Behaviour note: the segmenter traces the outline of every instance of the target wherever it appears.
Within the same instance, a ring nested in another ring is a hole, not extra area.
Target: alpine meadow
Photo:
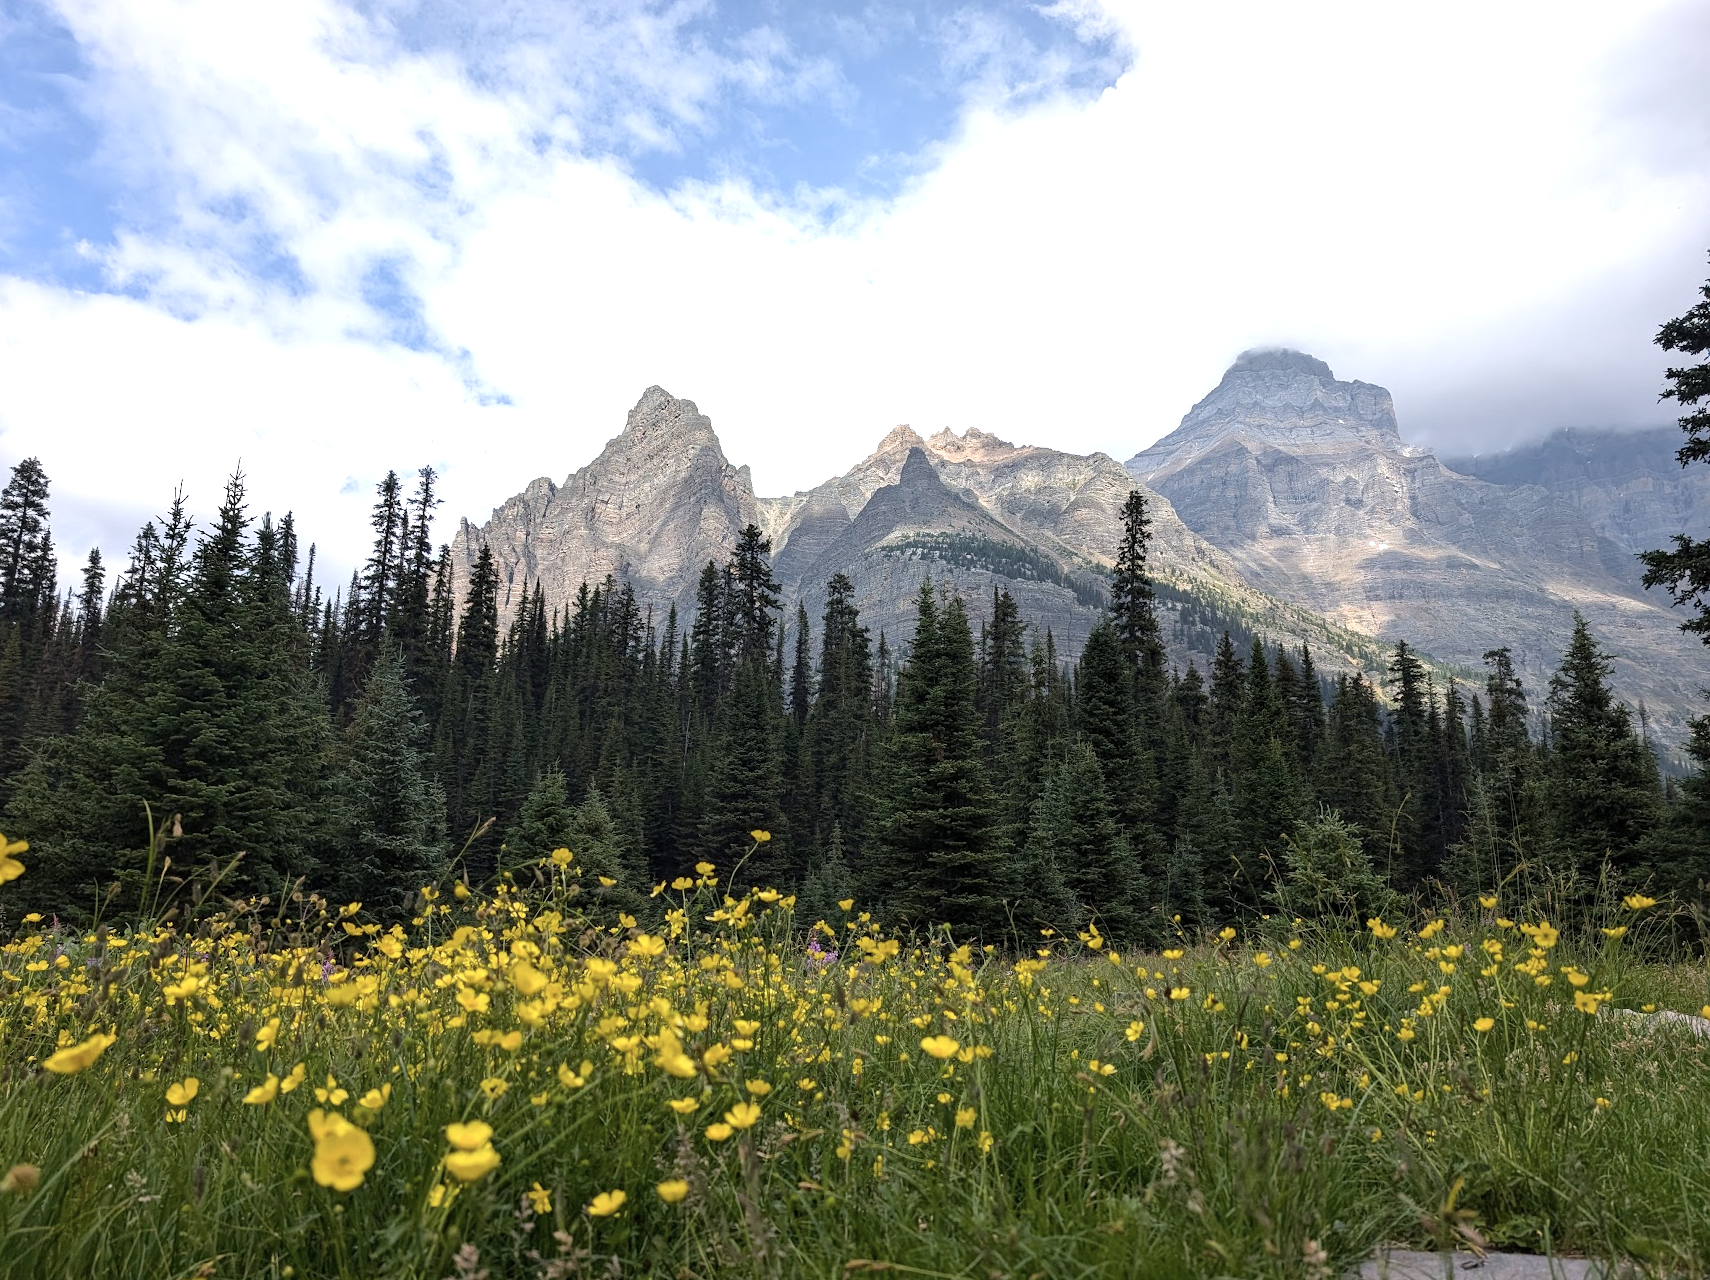
[[[827,6],[287,1],[271,7],[19,0],[0,19],[0,535],[0,1280],[856,1280],[1385,1280],[1468,1273],[1504,1280],[1710,1280],[1710,290],[1667,229],[1705,204],[1702,175],[1650,180],[1666,143],[1703,161],[1701,15],[1659,0],[1639,27],[1609,11],[1413,16],[1243,9],[1241,22],[1102,3]],[[776,498],[894,400],[960,430],[896,427],[848,471]],[[732,456],[697,403],[649,385],[602,448],[587,424],[654,376],[716,398]]]

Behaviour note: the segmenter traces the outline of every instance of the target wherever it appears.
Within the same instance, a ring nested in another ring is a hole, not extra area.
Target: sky
[[[92,544],[114,561],[180,484],[204,517],[240,465],[256,510],[291,511],[336,574],[361,559],[377,480],[432,464],[442,475],[442,538],[544,474],[559,481],[594,457],[650,383],[697,402],[763,496],[807,488],[849,468],[895,424],[987,430],[1010,440],[1125,458],[1169,431],[1246,347],[1292,345],[1394,393],[1403,436],[1447,454],[1489,450],[1565,427],[1667,424],[1657,326],[1692,305],[1710,259],[1710,2],[1402,4],[1058,0],[1057,4],[640,0],[0,0],[0,466],[38,455],[53,481],[54,527],[69,578]]]

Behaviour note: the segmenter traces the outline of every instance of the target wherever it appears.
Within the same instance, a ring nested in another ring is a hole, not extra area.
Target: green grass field
[[[1119,953],[1099,936],[1041,937],[1033,956],[885,935],[857,905],[806,938],[788,900],[766,890],[727,894],[712,871],[663,889],[657,927],[590,923],[573,861],[543,864],[543,889],[425,892],[413,921],[376,923],[356,904],[258,903],[139,931],[51,932],[34,920],[0,949],[0,1174],[0,1276],[51,1277],[849,1276],[1333,1276],[1383,1241],[1428,1248],[1452,1243],[1633,1258],[1662,1275],[1704,1275],[1710,1255],[1710,1041],[1614,1009],[1698,1010],[1710,997],[1704,964],[1638,963],[1656,909],[1636,899],[1588,946],[1496,903],[1447,925],[1428,918],[1331,931],[1276,918],[1157,954]]]

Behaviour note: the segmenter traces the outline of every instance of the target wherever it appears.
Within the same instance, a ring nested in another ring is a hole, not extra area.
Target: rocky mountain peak
[[[675,435],[713,438],[716,443],[710,419],[700,412],[695,402],[674,397],[662,387],[655,385],[648,388],[628,414],[621,437],[632,437],[639,441],[662,435]]]
[[[933,435],[927,442],[932,451],[943,458],[954,460],[975,460],[996,458],[1016,452],[1012,443],[971,426],[960,436],[947,427]]]
[[[1364,382],[1337,380],[1326,362],[1290,348],[1251,349],[1237,358],[1214,389],[1188,412],[1177,429],[1129,461],[1128,468],[1139,479],[1155,478],[1186,465],[1229,443],[1251,450],[1404,452],[1391,395],[1385,388]]]
[[[909,449],[898,482],[904,489],[913,490],[942,487],[942,484],[928,459],[923,447],[917,445]]]
[[[908,424],[898,424],[879,443],[874,452],[874,456],[921,446],[926,442]]]
[[[1231,375],[1246,373],[1276,373],[1305,375],[1329,382],[1336,381],[1328,364],[1306,353],[1288,348],[1254,348],[1241,353],[1223,376],[1226,382]]]

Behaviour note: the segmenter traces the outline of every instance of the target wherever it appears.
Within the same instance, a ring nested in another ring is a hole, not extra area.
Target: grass
[[[1120,954],[1096,934],[1043,938],[1031,957],[886,935],[856,905],[805,940],[788,900],[768,891],[727,892],[710,870],[663,890],[655,930],[590,917],[574,864],[559,857],[537,889],[423,894],[413,920],[390,924],[308,897],[248,904],[131,932],[53,933],[36,921],[0,950],[0,1173],[0,1276],[480,1277],[657,1276],[1298,1276],[1326,1280],[1384,1241],[1424,1248],[1463,1243],[1635,1259],[1662,1274],[1704,1275],[1710,1255],[1710,1041],[1580,1007],[1639,1004],[1696,1012],[1710,996],[1703,964],[1645,965],[1634,958],[1654,910],[1622,908],[1631,933],[1580,947],[1537,921],[1504,922],[1494,907],[1452,924],[1342,931],[1274,920],[1159,954]]]

